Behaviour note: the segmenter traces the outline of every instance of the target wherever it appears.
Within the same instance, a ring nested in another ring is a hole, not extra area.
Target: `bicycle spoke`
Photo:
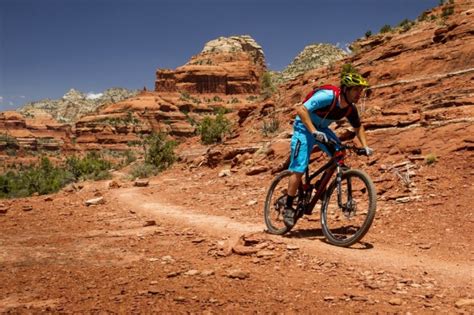
[[[272,182],[272,184],[268,192],[264,210],[265,214],[265,221],[269,232],[276,234],[285,234],[288,230],[283,221],[283,213],[286,202],[286,197],[290,172],[282,174]]]
[[[341,193],[339,203],[338,200],[338,192],[334,183],[331,188],[329,197],[326,198],[325,210],[322,218],[323,230],[329,242],[342,246],[349,246],[361,238],[367,231],[373,219],[375,211],[375,194],[373,188],[367,186],[372,185],[367,179],[365,173],[361,174],[361,172],[352,170],[347,173],[343,178],[341,184]]]

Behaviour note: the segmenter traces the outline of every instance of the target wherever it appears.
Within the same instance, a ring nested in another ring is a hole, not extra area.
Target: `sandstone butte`
[[[288,151],[288,136],[294,116],[293,108],[313,87],[323,83],[337,84],[340,68],[345,63],[351,63],[367,77],[372,87],[370,96],[360,101],[359,108],[366,128],[370,134],[371,146],[383,155],[382,162],[395,161],[401,156],[416,153],[434,153],[441,155],[464,150],[471,151],[473,146],[473,119],[474,33],[474,11],[469,1],[456,1],[455,13],[444,19],[419,21],[407,30],[396,29],[395,31],[359,39],[351,45],[354,53],[328,66],[308,71],[292,80],[278,86],[278,91],[270,98],[261,100],[260,81],[263,73],[267,71],[262,48],[249,36],[222,37],[207,43],[201,53],[192,57],[188,63],[174,70],[164,69],[156,70],[155,91],[143,91],[134,97],[103,106],[72,124],[60,124],[50,117],[27,118],[16,112],[0,112],[0,133],[16,140],[11,146],[16,150],[15,161],[19,161],[33,151],[40,149],[73,153],[91,150],[105,149],[122,151],[130,149],[130,145],[153,131],[165,131],[182,142],[178,151],[183,160],[190,162],[197,157],[196,152],[210,152],[199,141],[193,121],[199,121],[206,115],[212,115],[217,107],[231,110],[227,115],[234,123],[233,133],[229,140],[212,149],[219,153],[213,158],[217,164],[237,154],[234,148],[270,146],[276,154],[272,165],[283,160]],[[263,122],[276,119],[280,122],[280,132],[270,137],[264,136],[261,131]],[[353,136],[346,122],[336,126],[336,132],[346,138]],[[9,161],[7,140],[0,141],[0,159]],[[441,6],[426,12],[428,16],[441,14]]]

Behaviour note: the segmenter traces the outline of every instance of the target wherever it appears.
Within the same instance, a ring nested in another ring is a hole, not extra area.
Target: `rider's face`
[[[354,87],[351,87],[348,92],[348,97],[350,102],[351,101],[353,103],[357,103],[359,100],[361,96],[364,89],[364,87],[358,86]]]

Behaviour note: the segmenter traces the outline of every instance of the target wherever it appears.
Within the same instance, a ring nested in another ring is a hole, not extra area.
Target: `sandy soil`
[[[264,232],[262,209],[266,190],[273,176],[267,173],[249,176],[237,171],[226,177],[218,177],[219,169],[191,169],[179,164],[151,180],[148,187],[134,187],[117,173],[114,181],[122,187],[110,188],[110,181],[86,182],[81,189],[60,192],[54,195],[3,201],[3,209],[7,209],[0,219],[0,313],[92,313],[101,312],[126,313],[293,313],[474,313],[473,278],[474,249],[473,245],[472,176],[468,161],[459,156],[454,161],[459,167],[449,183],[442,180],[443,161],[430,169],[419,170],[417,192],[423,197],[406,203],[380,199],[374,224],[362,243],[349,248],[339,248],[325,243],[321,232],[318,212],[300,221],[293,232],[283,237],[270,235]],[[84,201],[103,196],[105,204],[86,206]]]

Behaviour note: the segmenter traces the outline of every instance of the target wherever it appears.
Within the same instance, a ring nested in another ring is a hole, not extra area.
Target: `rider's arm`
[[[347,118],[354,129],[358,138],[362,145],[363,148],[368,147],[366,139],[365,130],[362,124],[361,123],[357,108],[356,107],[352,105],[352,110],[348,117]]]
[[[316,129],[310,117],[310,115],[308,109],[303,105],[299,105],[296,112],[300,118],[303,123],[310,133],[314,133],[316,130]]]
[[[330,106],[332,102],[334,97],[331,91],[322,90],[315,93],[311,98],[301,105],[298,106],[296,111],[301,120],[310,133],[312,134],[317,131],[317,130],[311,118],[310,113],[325,107]]]
[[[357,137],[361,143],[363,148],[368,147],[366,139],[365,130],[362,124],[359,128],[355,128],[355,130]]]

